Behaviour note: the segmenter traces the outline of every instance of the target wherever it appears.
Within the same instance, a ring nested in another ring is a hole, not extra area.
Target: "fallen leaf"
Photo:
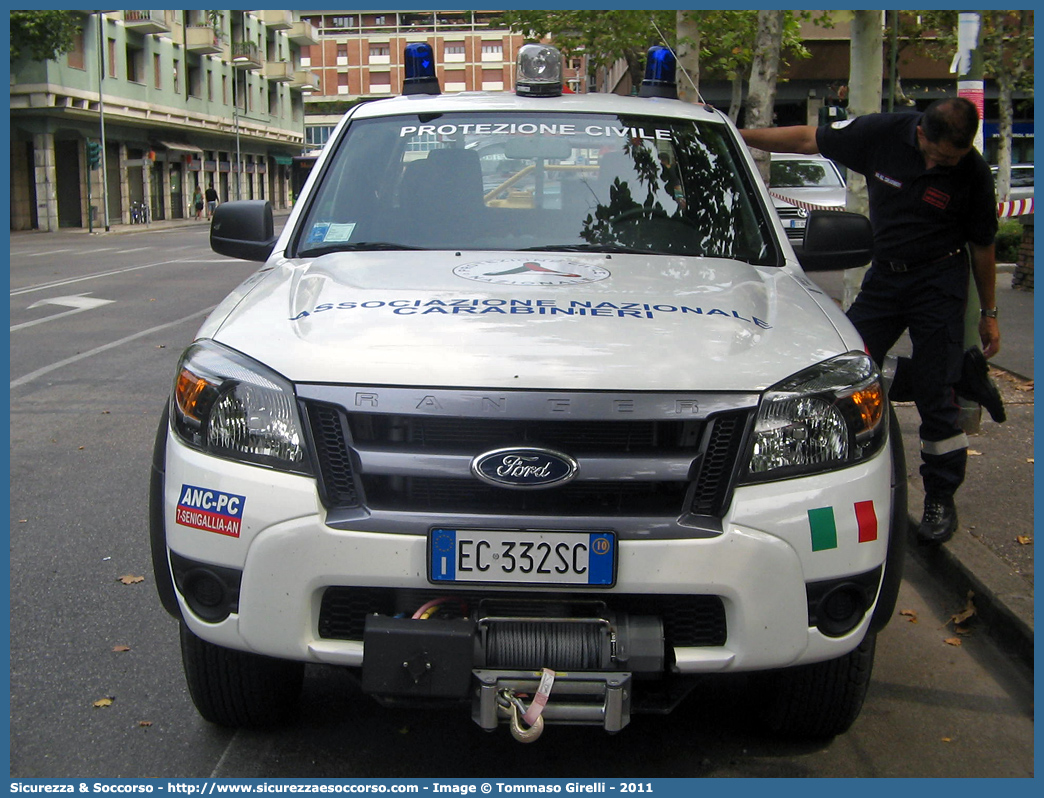
[[[112,697],[106,697],[99,699],[92,703],[95,708],[103,708],[108,707],[112,705],[114,700]]]
[[[942,737],[940,741],[948,743],[952,742],[952,738],[948,737]]]
[[[965,607],[962,611],[951,616],[948,623],[953,623],[955,626],[963,623],[976,614],[976,609],[973,602],[974,592],[969,590],[967,594],[967,598]]]
[[[1027,463],[1031,464],[1035,464],[1035,462],[1034,458],[1030,457],[1032,458],[1027,458]]]
[[[126,645],[115,645],[111,651],[119,653],[130,651],[132,649]]]
[[[145,576],[137,576],[128,574],[118,578],[118,581],[122,582],[125,585],[129,585],[139,583],[144,581]]]
[[[83,446],[81,446],[77,448],[79,449],[77,450],[83,450],[87,447]]]
[[[908,618],[910,623],[918,623],[918,617],[916,611],[912,610],[901,610],[899,614],[903,616]]]
[[[958,647],[962,646],[962,642],[959,638],[953,637],[949,638],[945,638],[943,642],[951,646]]]
[[[970,449],[967,450],[967,455],[970,456],[981,456],[982,452],[976,450]]]
[[[1034,390],[1034,383],[1035,382],[1031,381],[1026,383],[1015,386],[1017,390],[1026,392]]]
[[[954,629],[955,633],[961,636],[967,636],[972,634],[973,630],[968,627],[964,626],[955,626]]]
[[[144,720],[138,722],[138,726],[141,727],[149,727],[153,725],[151,721]]]

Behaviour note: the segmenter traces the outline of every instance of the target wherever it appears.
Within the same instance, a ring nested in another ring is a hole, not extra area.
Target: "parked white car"
[[[769,186],[776,209],[789,239],[796,242],[801,242],[810,210],[800,205],[786,202],[785,197],[822,208],[844,210],[846,203],[846,182],[840,169],[834,162],[821,155],[771,153]]]
[[[433,73],[408,76],[405,96],[360,104],[349,111],[322,152],[282,233],[274,235],[271,206],[265,201],[229,202],[218,207],[210,237],[216,252],[264,263],[212,313],[180,360],[154,452],[150,525],[156,580],[163,604],[179,622],[188,690],[204,718],[230,727],[275,724],[293,712],[307,663],[341,666],[358,672],[363,690],[381,702],[462,705],[485,730],[508,724],[519,739],[532,739],[547,723],[594,724],[618,732],[635,712],[662,712],[714,675],[746,672],[764,725],[787,734],[822,738],[848,729],[860,710],[870,676],[876,635],[892,614],[900,579],[906,511],[903,449],[878,371],[843,312],[803,272],[739,135],[725,114],[675,99],[670,51],[651,50],[652,73],[638,97],[561,94],[561,56],[550,47],[522,47],[517,92],[440,94]],[[848,268],[870,260],[869,221],[846,213],[812,214],[807,221],[805,267]]]

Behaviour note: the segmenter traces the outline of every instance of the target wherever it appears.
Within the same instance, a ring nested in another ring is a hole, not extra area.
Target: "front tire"
[[[296,706],[303,685],[304,663],[276,659],[217,646],[199,638],[182,623],[180,636],[183,665],[191,698],[201,716],[209,722],[228,727],[260,728],[282,724],[289,718]]]
[[[875,632],[868,632],[862,643],[850,653],[832,660],[769,672],[760,676],[758,696],[761,707],[762,722],[767,729],[779,735],[793,738],[816,739],[830,738],[848,730],[860,713],[869,684],[874,660],[876,636]]]

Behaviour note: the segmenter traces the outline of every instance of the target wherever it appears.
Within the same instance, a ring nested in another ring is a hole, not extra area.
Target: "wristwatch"
[[[981,309],[981,317],[985,318],[989,318],[996,319],[998,311],[996,307],[989,309],[985,308]]]

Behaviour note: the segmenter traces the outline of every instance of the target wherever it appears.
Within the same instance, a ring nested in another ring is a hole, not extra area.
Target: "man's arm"
[[[996,307],[996,274],[995,245],[982,246],[970,242],[973,276],[978,293],[981,308],[991,309]],[[998,320],[994,318],[981,317],[979,327],[979,331],[984,357],[990,358],[1000,350],[1000,337]]]
[[[781,152],[805,154],[818,154],[819,150],[816,138],[816,126],[788,126],[750,129],[743,129],[739,131],[745,142],[748,146],[771,152]]]

